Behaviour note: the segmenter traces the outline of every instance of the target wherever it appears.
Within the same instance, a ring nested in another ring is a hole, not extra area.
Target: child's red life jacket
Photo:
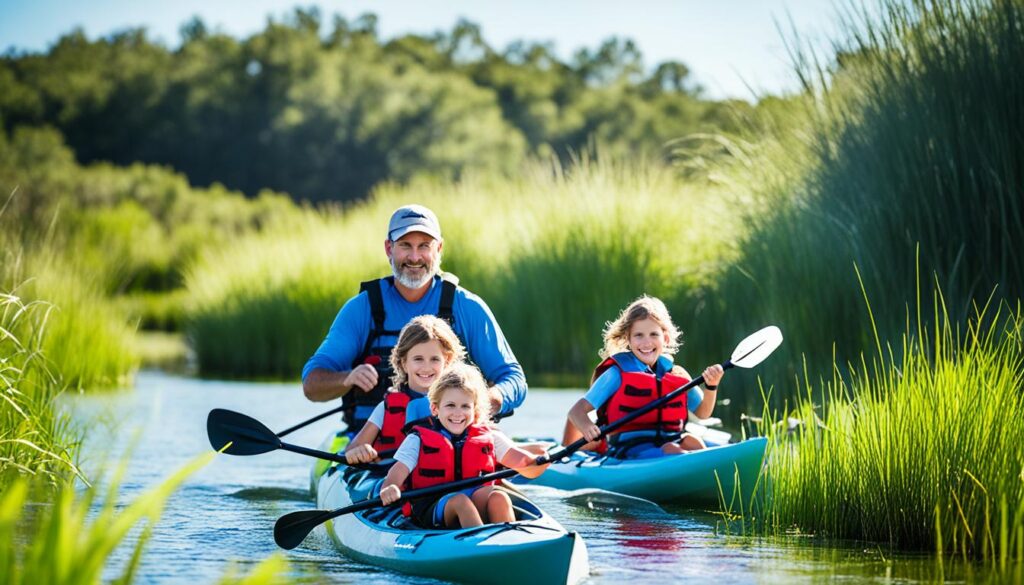
[[[411,489],[418,489],[471,477],[477,477],[494,471],[496,465],[493,440],[488,428],[483,425],[475,424],[469,426],[465,432],[462,440],[454,443],[443,432],[424,426],[417,426],[411,431],[419,435],[420,441],[419,459],[410,477]]]
[[[403,385],[401,390],[393,390],[386,393],[383,401],[384,405],[384,415],[382,425],[379,433],[373,444],[374,449],[378,451],[397,448],[404,439],[406,435],[404,431],[408,404],[414,399],[423,397],[423,395],[415,392]]]
[[[598,409],[598,419],[601,425],[613,423],[653,401],[687,384],[690,379],[670,373],[663,374],[660,378],[650,372],[639,371],[621,358],[631,355],[628,351],[607,358],[594,371],[594,381],[609,367],[616,367],[620,370],[621,381],[619,387],[609,400]],[[685,426],[688,413],[686,395],[681,395],[675,399],[642,415],[610,433],[612,435],[630,431],[653,430],[665,433],[680,433]]]

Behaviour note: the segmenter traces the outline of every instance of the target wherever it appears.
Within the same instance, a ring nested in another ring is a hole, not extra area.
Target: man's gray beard
[[[439,254],[431,270],[425,272],[423,277],[418,280],[414,280],[402,274],[396,266],[393,257],[390,261],[392,268],[393,274],[397,282],[409,289],[419,289],[425,285],[439,272],[439,268],[441,264],[441,257]]]

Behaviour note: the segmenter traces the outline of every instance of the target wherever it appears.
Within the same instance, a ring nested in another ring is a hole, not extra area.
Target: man
[[[523,403],[527,390],[525,375],[487,305],[479,297],[457,285],[457,279],[440,271],[443,242],[439,222],[432,211],[422,205],[406,205],[393,212],[384,246],[394,276],[363,283],[359,294],[348,300],[338,313],[322,344],[303,369],[303,391],[311,401],[324,401],[342,397],[349,433],[357,433],[390,384],[389,355],[402,327],[417,315],[434,314],[449,321],[472,359],[489,382],[493,413],[506,415]]]

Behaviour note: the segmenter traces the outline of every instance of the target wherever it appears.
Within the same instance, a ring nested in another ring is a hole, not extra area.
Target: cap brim
[[[415,224],[408,226],[398,228],[389,234],[390,241],[397,241],[409,233],[414,232],[418,232],[426,234],[437,240],[441,240],[441,237],[440,233],[427,227],[422,225]]]

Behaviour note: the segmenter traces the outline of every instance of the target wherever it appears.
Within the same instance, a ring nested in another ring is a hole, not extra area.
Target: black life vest
[[[365,418],[356,419],[355,411],[357,406],[374,407],[384,399],[386,391],[390,386],[393,373],[390,363],[390,356],[394,345],[379,345],[378,340],[383,337],[392,337],[396,339],[401,330],[389,330],[385,328],[386,315],[383,300],[383,292],[384,280],[394,287],[394,276],[362,282],[360,292],[366,292],[370,306],[372,319],[372,327],[366,339],[363,350],[351,364],[352,369],[362,364],[370,364],[378,371],[378,384],[366,393],[355,387],[342,397],[343,419],[351,432],[358,432],[366,422]],[[455,324],[453,305],[459,279],[450,273],[441,272],[441,295],[437,316],[446,321],[454,328]]]

